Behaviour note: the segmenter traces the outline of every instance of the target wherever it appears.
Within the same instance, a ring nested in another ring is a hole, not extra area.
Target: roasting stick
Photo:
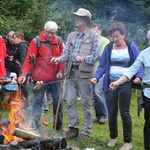
[[[58,118],[58,114],[60,106],[60,105],[62,98],[62,94],[63,86],[63,82],[61,82],[60,85],[60,91],[59,98],[56,111],[55,118],[54,127],[54,131],[56,131],[57,122]]]

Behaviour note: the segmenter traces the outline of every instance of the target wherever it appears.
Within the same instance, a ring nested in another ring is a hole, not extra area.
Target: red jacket
[[[31,42],[29,46],[28,52],[24,63],[22,73],[28,75],[30,72],[31,70],[32,78],[35,81],[40,81],[49,82],[57,80],[56,76],[58,72],[63,72],[64,70],[64,64],[55,64],[51,63],[51,58],[54,57],[58,57],[61,55],[63,48],[63,44],[58,45],[58,43],[56,35],[54,37],[52,41],[47,41],[44,36],[42,31],[40,34],[40,42],[42,43],[40,47],[38,48],[36,43],[34,39]],[[31,54],[34,54],[35,58],[35,62],[33,63],[34,64],[30,63],[30,58]]]
[[[6,76],[5,63],[5,58],[7,57],[6,50],[6,46],[3,38],[0,37],[0,79]]]

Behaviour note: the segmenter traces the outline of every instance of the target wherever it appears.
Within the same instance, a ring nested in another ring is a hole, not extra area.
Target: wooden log
[[[17,137],[21,138],[25,140],[31,140],[39,137],[41,136],[30,131],[25,131],[21,129],[17,128],[15,128],[12,134],[13,135]]]

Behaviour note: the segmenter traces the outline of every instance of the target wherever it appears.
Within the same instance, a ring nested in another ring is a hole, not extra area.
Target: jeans
[[[60,83],[58,82],[55,83],[50,84],[46,83],[43,83],[42,87],[38,90],[34,90],[33,106],[32,109],[32,120],[31,127],[35,130],[39,130],[40,132],[41,122],[41,117],[43,102],[44,104],[43,100],[45,92],[47,89],[48,86],[50,90],[52,95],[53,103],[53,122],[55,122],[57,106],[58,105],[60,90]],[[62,102],[61,100],[60,106],[58,112],[57,123],[56,130],[59,130],[62,126],[62,116],[63,118],[62,109]]]
[[[143,97],[144,101],[144,117],[145,121],[144,128],[144,144],[145,150],[150,150],[150,98],[148,98],[145,96]]]
[[[117,137],[118,137],[118,127],[117,123],[118,113],[118,108],[119,108],[122,121],[123,126],[123,130],[124,142],[126,143],[130,143],[132,140],[132,123],[130,113],[130,104],[132,92],[132,83],[130,82],[122,84],[117,88],[118,89],[112,91],[110,90],[106,92],[106,101],[108,109],[108,118],[109,124],[110,138],[113,139]]]
[[[96,118],[100,119],[102,118],[106,119],[107,117],[107,110],[105,98],[103,91],[102,93],[103,81],[104,77],[102,77],[97,84],[93,85],[93,98],[92,96],[93,103],[95,110]]]

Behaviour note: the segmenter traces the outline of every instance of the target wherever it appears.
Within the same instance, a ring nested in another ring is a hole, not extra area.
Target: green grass
[[[77,147],[81,150],[85,150],[85,148],[95,148],[95,150],[119,150],[122,145],[124,144],[123,140],[122,125],[120,115],[119,113],[118,118],[118,129],[119,133],[118,140],[117,144],[115,148],[108,148],[107,145],[110,139],[109,137],[108,122],[107,123],[103,125],[97,124],[93,124],[92,131],[91,129],[91,134],[90,138],[86,140],[78,141],[74,139],[67,140],[68,145],[70,146]],[[133,149],[136,150],[143,150],[143,126],[144,122],[143,115],[143,110],[141,113],[139,118],[137,115],[137,101],[136,101],[139,94],[139,92],[135,91],[134,91],[132,96],[131,107],[132,125],[133,131],[132,136],[133,134]],[[49,111],[43,115],[42,114],[42,119],[48,122],[49,124],[49,126],[42,126],[42,133],[46,135],[46,134],[50,134],[52,138],[53,137],[59,137],[64,136],[64,134],[60,132],[56,131],[55,133],[53,130],[52,107],[50,104],[49,109]],[[77,101],[77,105],[80,123],[79,127],[81,132],[81,128],[83,123],[83,111],[81,103],[81,101]],[[68,119],[67,110],[66,112],[67,105],[66,100],[63,104],[64,112],[63,111],[64,120],[63,118],[64,123],[64,127],[68,127]],[[6,118],[7,114],[7,111],[1,110],[0,111],[0,117],[2,118]],[[29,119],[31,115],[29,110],[27,118]],[[95,117],[95,113],[93,108],[93,118]]]

